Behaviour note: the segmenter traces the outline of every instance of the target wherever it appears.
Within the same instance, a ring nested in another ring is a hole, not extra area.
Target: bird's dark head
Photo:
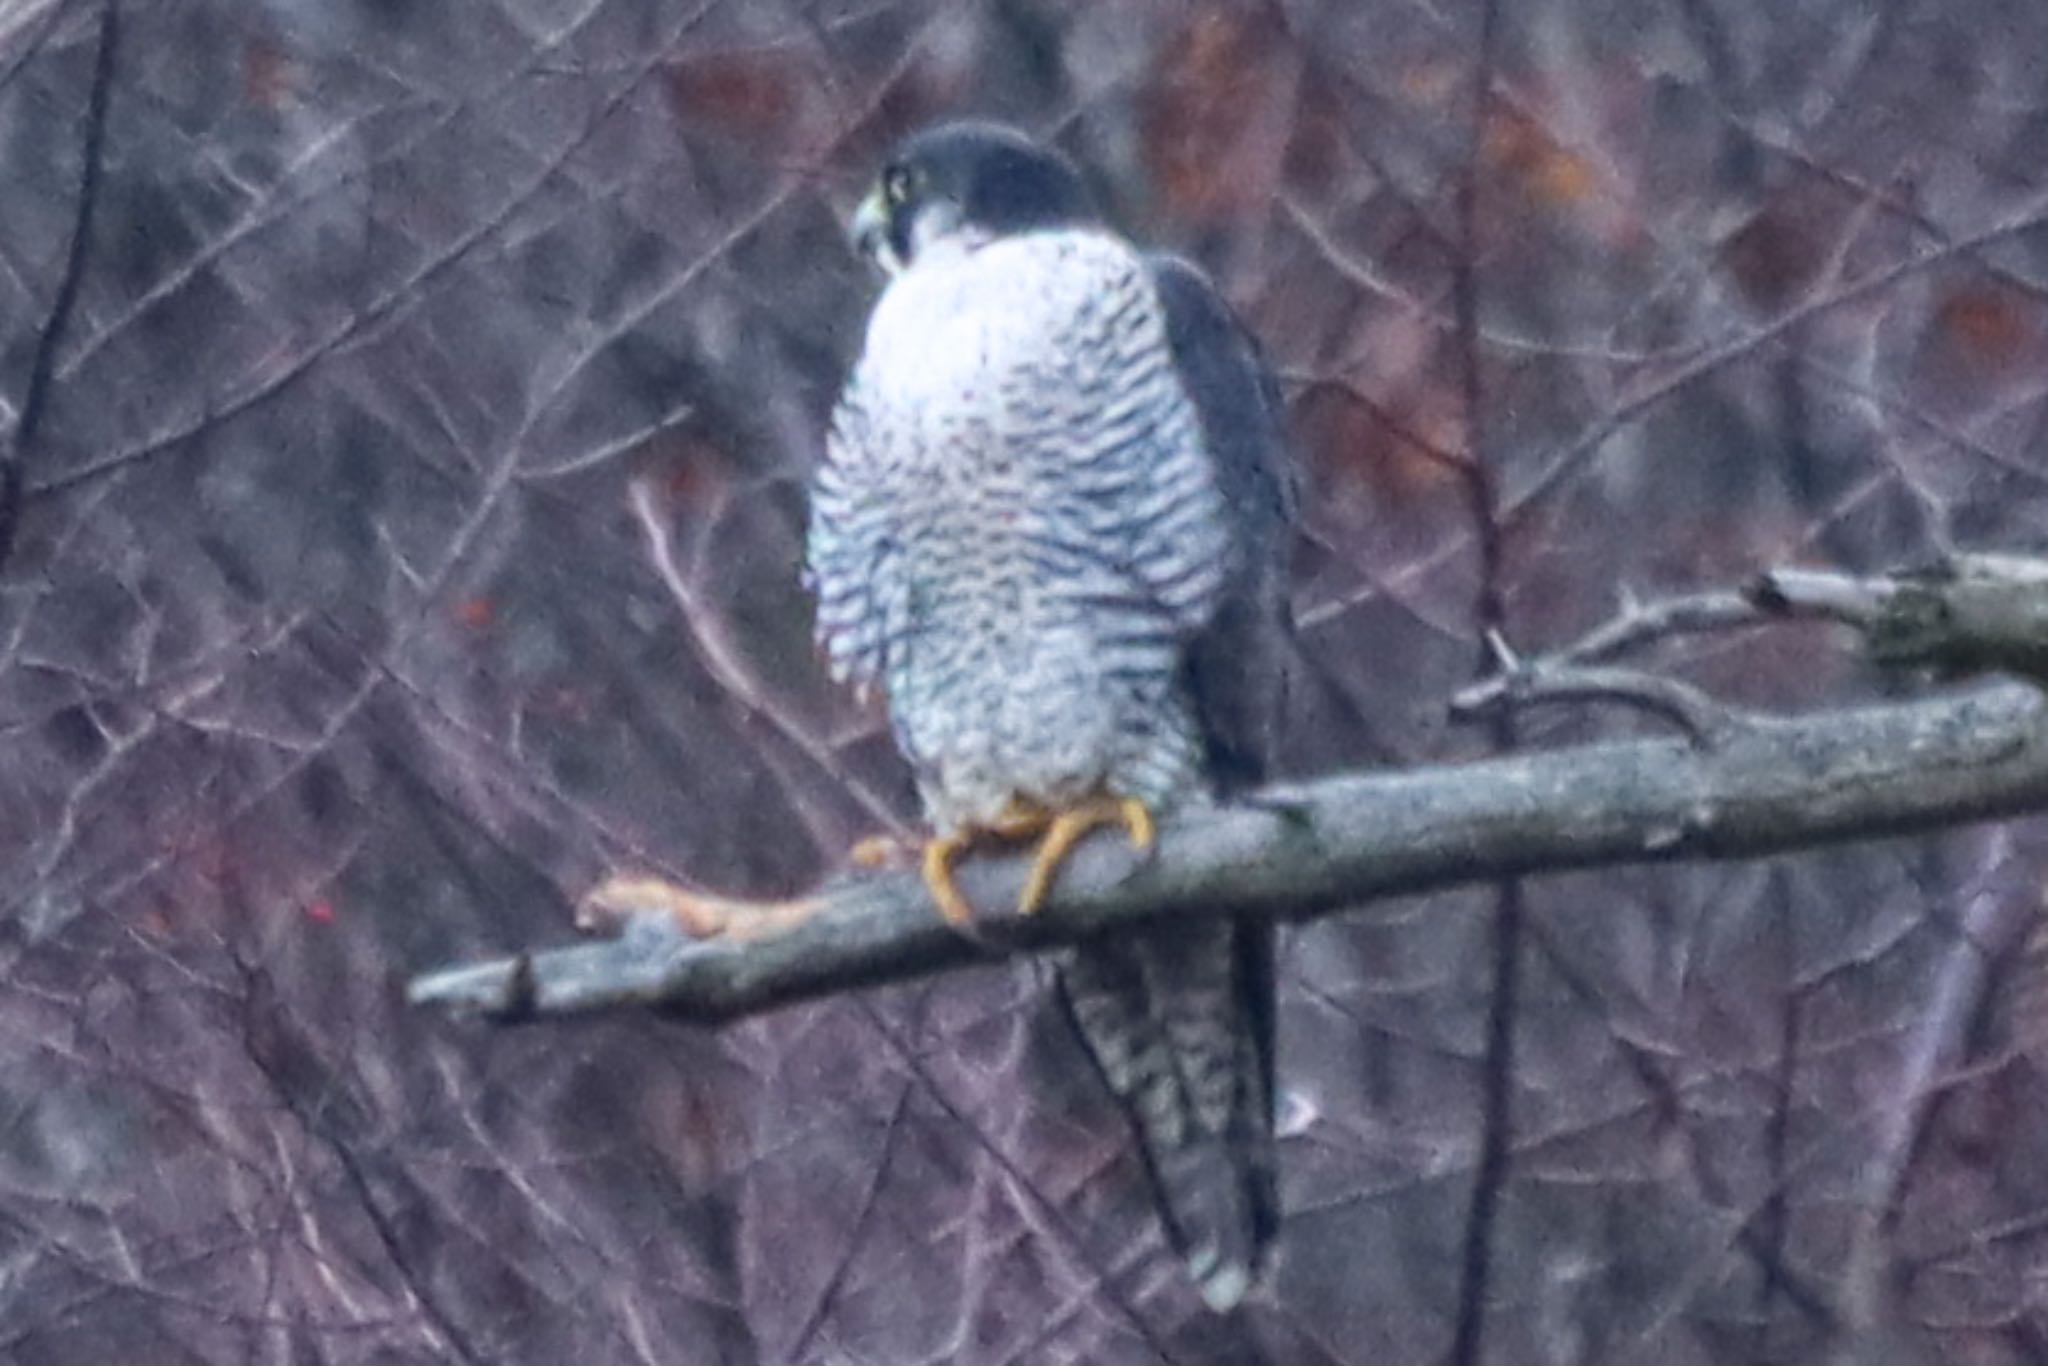
[[[934,250],[971,247],[1004,236],[1098,220],[1079,173],[1065,158],[1010,127],[986,122],[951,122],[920,131],[897,146],[849,227],[856,249],[893,276]]]

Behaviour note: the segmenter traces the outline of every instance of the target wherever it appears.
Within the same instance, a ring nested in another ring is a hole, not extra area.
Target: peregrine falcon
[[[888,276],[833,420],[812,493],[807,558],[820,639],[837,679],[883,690],[896,742],[912,766],[932,830],[922,869],[941,914],[962,922],[971,911],[952,880],[955,859],[983,844],[1039,841],[1020,911],[1039,906],[1073,844],[1105,825],[1148,847],[1155,815],[1228,796],[1261,780],[1273,742],[1291,637],[1283,577],[1295,507],[1280,401],[1254,343],[1195,266],[1139,248],[1104,223],[1070,162],[1010,128],[956,122],[913,135],[892,156],[851,226],[856,245]],[[1273,947],[1271,927],[1252,920],[1193,918],[1091,943],[1065,956],[1058,977],[1074,1027],[1134,1126],[1169,1237],[1209,1305],[1227,1311],[1254,1283],[1277,1225],[1272,1129]]]

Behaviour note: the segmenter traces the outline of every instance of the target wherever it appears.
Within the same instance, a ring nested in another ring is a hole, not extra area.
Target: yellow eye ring
[[[902,205],[910,199],[914,184],[914,175],[908,167],[894,166],[886,170],[883,177],[883,192],[886,199],[891,205]]]

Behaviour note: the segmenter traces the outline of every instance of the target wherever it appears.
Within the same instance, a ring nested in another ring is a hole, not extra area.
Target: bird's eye
[[[886,169],[883,178],[883,191],[888,202],[893,205],[902,205],[910,199],[914,188],[914,173],[907,167],[899,165]]]

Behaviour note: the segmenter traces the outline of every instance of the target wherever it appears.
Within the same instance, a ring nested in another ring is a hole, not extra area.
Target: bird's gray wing
[[[1199,415],[1204,441],[1230,527],[1232,563],[1216,614],[1188,648],[1186,681],[1210,750],[1210,777],[1222,796],[1262,783],[1274,760],[1294,643],[1287,589],[1287,568],[1298,516],[1296,476],[1280,393],[1258,346],[1198,268],[1174,256],[1150,257],[1177,372]]]
[[[1221,1312],[1235,1304],[1257,1276],[1278,1223],[1273,1132],[1274,932],[1270,921],[1211,919],[1101,942],[1072,954],[1061,975],[1063,994],[1078,1032],[1136,1128],[1171,1238],[1208,1302]],[[1184,684],[1203,728],[1211,783],[1225,796],[1261,782],[1274,752],[1292,641],[1286,594],[1286,563],[1295,515],[1292,469],[1277,389],[1252,340],[1198,269],[1172,257],[1150,261],[1178,377],[1196,408],[1228,526],[1231,566],[1216,611],[1187,646]]]

